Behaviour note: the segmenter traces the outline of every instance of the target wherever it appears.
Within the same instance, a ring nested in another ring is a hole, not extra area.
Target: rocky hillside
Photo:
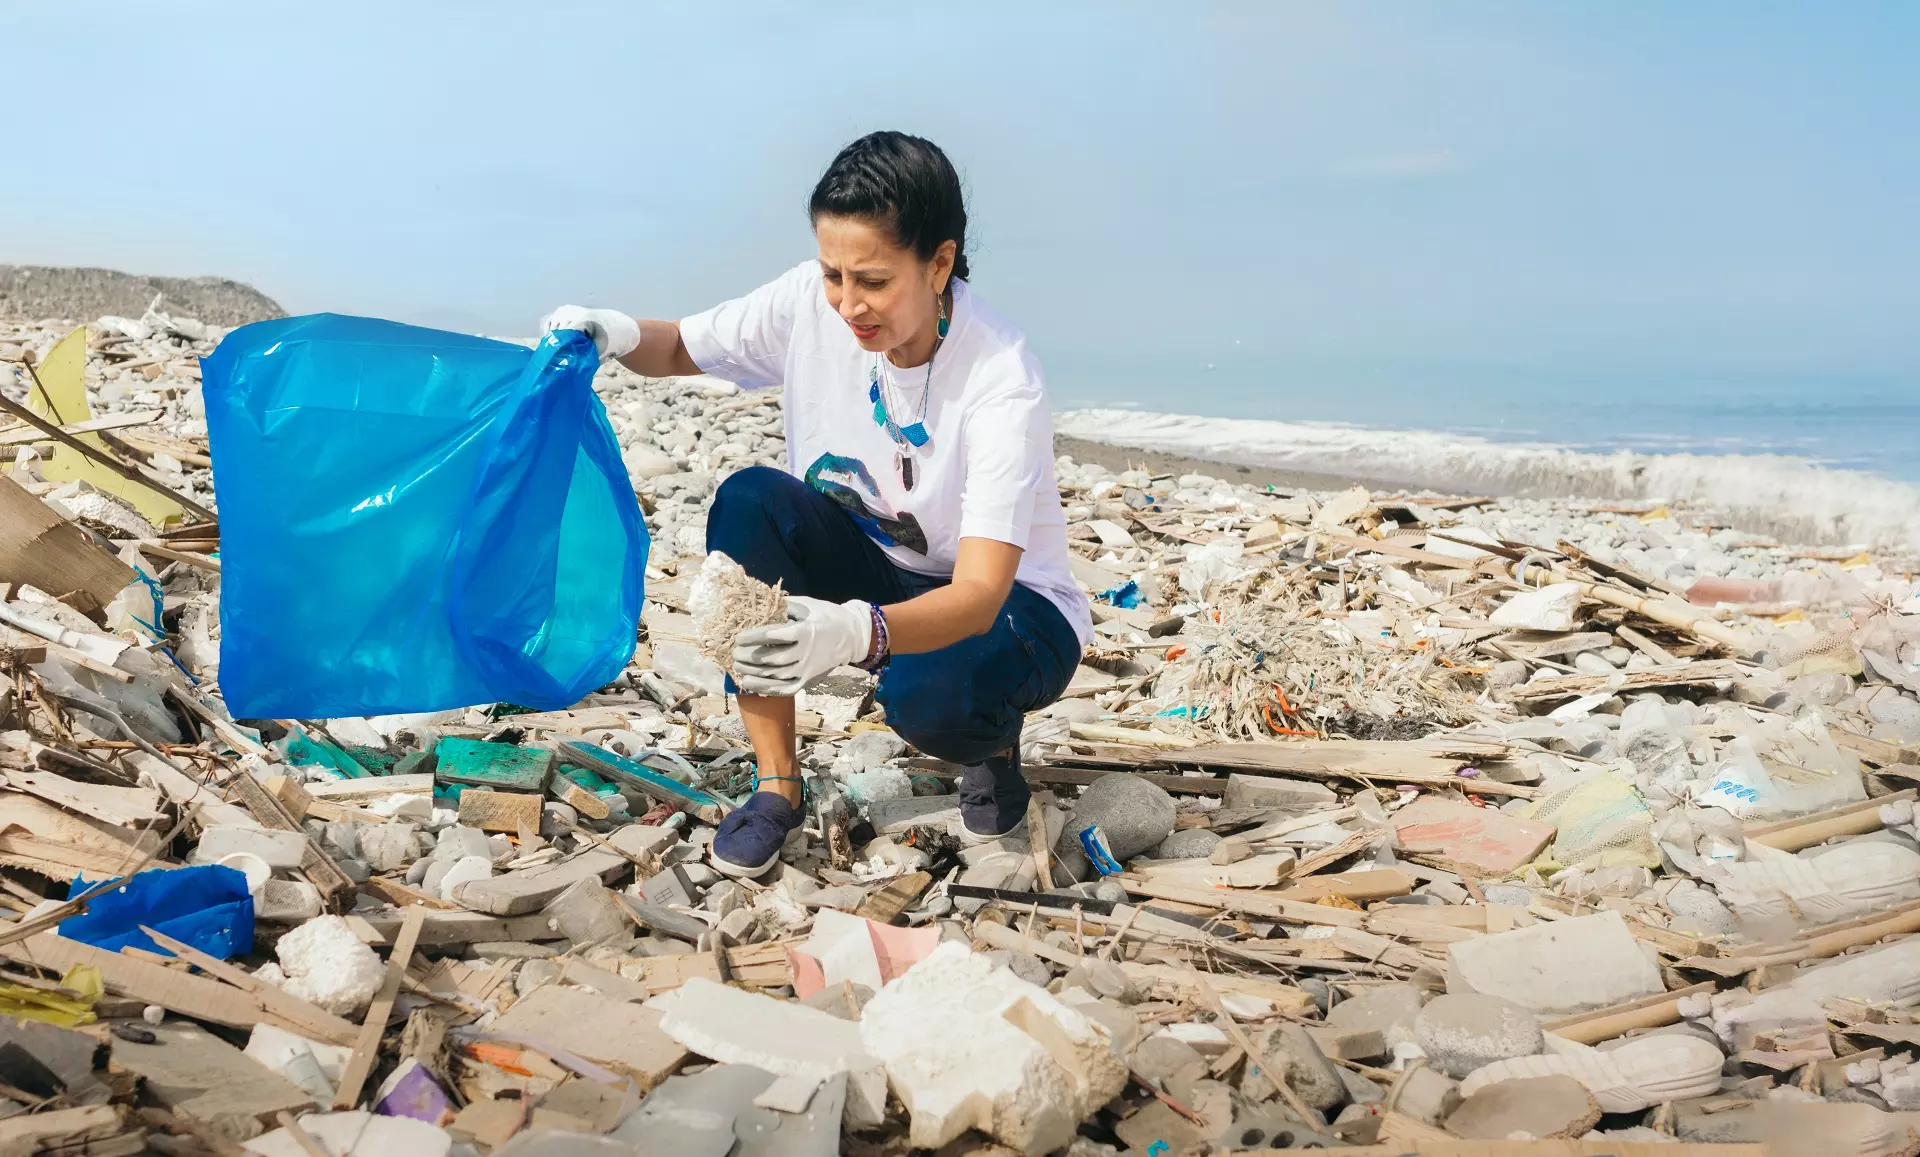
[[[182,278],[133,275],[107,269],[0,265],[0,317],[38,320],[56,318],[85,321],[107,315],[140,317],[156,296],[164,294],[172,313],[227,327],[286,315],[276,302],[244,283],[213,277]]]

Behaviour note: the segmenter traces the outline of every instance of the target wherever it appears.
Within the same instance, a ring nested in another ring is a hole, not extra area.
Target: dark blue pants
[[[1016,583],[989,631],[931,653],[895,655],[882,672],[876,694],[891,727],[920,751],[957,764],[977,763],[1016,744],[1025,713],[1047,706],[1064,692],[1082,653],[1070,624],[1046,597]],[[780,581],[787,592],[836,602],[858,599],[884,606],[905,601],[948,582],[897,567],[840,506],[785,471],[756,465],[731,475],[718,489],[707,522],[707,547],[735,558],[749,574],[765,582]]]

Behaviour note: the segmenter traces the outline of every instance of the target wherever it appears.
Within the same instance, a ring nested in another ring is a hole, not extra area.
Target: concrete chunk
[[[1448,1130],[1468,1139],[1504,1140],[1518,1132],[1537,1139],[1578,1137],[1598,1124],[1601,1109],[1581,1083],[1563,1075],[1509,1080],[1490,1085],[1466,1097],[1445,1123]]]
[[[604,883],[632,867],[629,861],[612,850],[594,848],[561,862],[520,869],[486,880],[478,880],[460,885],[449,898],[471,911],[497,916],[515,916],[536,912],[578,880],[595,878]],[[657,851],[674,841],[672,830],[651,825],[631,824],[616,830],[607,840],[613,847],[634,854]]]
[[[1022,1154],[1048,1153],[1069,1143],[1081,1121],[1121,1090],[1127,1073],[1104,1031],[1079,1012],[957,943],[947,942],[877,994],[864,1010],[857,1029],[869,1052],[883,1060],[891,1087],[911,1113],[910,1144],[935,1149],[974,1127]]]
[[[188,859],[193,864],[217,863],[225,856],[241,853],[257,856],[273,869],[294,869],[300,866],[308,847],[308,840],[304,832],[226,825],[217,825],[206,828],[199,843]]]
[[[1448,993],[1481,993],[1502,998],[1542,1016],[1559,1016],[1634,1000],[1666,991],[1655,962],[1635,939],[1618,913],[1610,911],[1452,943],[1448,948],[1447,987]]]
[[[1336,1029],[1376,1030],[1381,1033],[1388,1048],[1414,1040],[1414,1024],[1424,1002],[1424,994],[1411,984],[1390,983],[1375,987],[1335,1005],[1326,1015],[1326,1025]]]
[[[155,1043],[143,1044],[115,1036],[110,1040],[113,1062],[146,1080],[147,1092],[164,1107],[200,1123],[219,1136],[234,1142],[258,1136],[278,1112],[298,1110],[314,1103],[308,1093],[208,1031],[190,1023],[174,1022],[154,1027]]]
[[[1279,809],[1302,812],[1338,803],[1336,792],[1321,783],[1270,776],[1233,773],[1228,776],[1224,803],[1229,808],[1255,807]]]
[[[686,1061],[686,1050],[661,1029],[661,1015],[657,1010],[613,999],[577,988],[547,984],[519,1000],[495,1023],[494,1032],[518,1035],[569,1051],[636,1078],[644,1088],[652,1088]]]
[[[553,930],[580,948],[632,933],[633,925],[615,895],[596,878],[584,878],[570,885],[543,909]]]
[[[661,1029],[682,1045],[705,1057],[731,1065],[749,1065],[777,1076],[811,1077],[824,1081],[839,1073],[849,1073],[848,1123],[856,1126],[879,1123],[885,1112],[885,1077],[875,1060],[866,1053],[858,1025],[807,1006],[737,989],[698,976],[688,979],[671,997],[661,998],[666,1007]]]

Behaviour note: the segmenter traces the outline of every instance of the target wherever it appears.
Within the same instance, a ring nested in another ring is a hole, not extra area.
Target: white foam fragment
[[[275,949],[285,976],[284,989],[337,1015],[350,1015],[367,1007],[383,982],[385,970],[378,956],[355,936],[342,916],[325,915],[308,921],[281,937]],[[266,980],[264,967],[257,975]]]
[[[891,1087],[911,1113],[910,1145],[936,1149],[974,1127],[1022,1154],[1049,1153],[1070,1143],[1078,1124],[1119,1092],[1128,1074],[1104,1028],[1051,994],[957,943],[947,942],[879,992],[863,1010],[858,1030],[867,1052],[884,1062]]]

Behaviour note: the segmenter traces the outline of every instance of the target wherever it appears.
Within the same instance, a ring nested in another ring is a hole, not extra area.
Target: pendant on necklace
[[[915,481],[915,471],[913,459],[905,453],[896,453],[896,469],[905,490],[910,492],[914,489]]]

